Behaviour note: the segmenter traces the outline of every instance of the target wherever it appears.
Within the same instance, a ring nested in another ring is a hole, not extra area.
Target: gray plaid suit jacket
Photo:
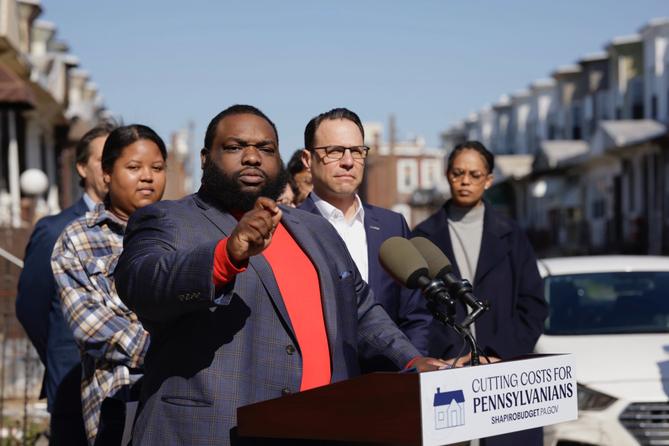
[[[213,207],[203,194],[199,193],[177,201],[160,202],[137,211],[129,221],[122,255],[115,273],[117,291],[125,303],[138,314],[151,336],[151,344],[145,360],[145,373],[141,399],[141,411],[136,423],[133,443],[144,445],[224,445],[230,443],[232,429],[236,424],[236,407],[298,391],[301,380],[301,356],[285,306],[270,266],[262,255],[252,257],[246,270],[217,295],[212,282],[214,249],[218,241],[232,232],[237,222],[232,216]],[[420,354],[375,301],[368,286],[362,279],[344,244],[332,226],[321,217],[295,209],[283,208],[282,223],[312,261],[318,273],[331,358],[332,382],[359,375],[359,360],[384,354],[400,368]]]

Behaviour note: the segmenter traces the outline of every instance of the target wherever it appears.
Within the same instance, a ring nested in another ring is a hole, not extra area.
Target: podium
[[[415,445],[443,445],[548,425],[575,419],[577,415],[577,390],[572,354],[558,355],[533,355],[486,365],[419,373],[375,373],[271,400],[238,408],[238,434],[242,437],[350,442],[369,444]]]

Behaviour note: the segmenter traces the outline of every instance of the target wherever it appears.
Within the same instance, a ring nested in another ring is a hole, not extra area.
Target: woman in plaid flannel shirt
[[[90,444],[120,444],[123,428],[122,415],[113,421],[113,426],[101,425],[101,409],[104,398],[112,397],[105,405],[105,411],[113,412],[125,406],[113,401],[127,401],[131,386],[139,380],[144,357],[149,344],[149,337],[136,316],[118,297],[113,280],[114,269],[123,247],[123,237],[128,219],[135,210],[160,200],[165,190],[167,152],[164,142],[151,128],[141,125],[129,125],[112,131],[105,142],[102,158],[103,178],[109,189],[105,202],[67,226],[56,243],[52,256],[52,266],[64,314],[81,350],[82,360],[82,407],[87,437]]]

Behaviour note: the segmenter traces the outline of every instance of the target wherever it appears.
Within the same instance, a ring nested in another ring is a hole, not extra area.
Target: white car
[[[538,353],[554,353],[569,352],[575,355],[578,390],[579,418],[575,421],[546,427],[544,431],[545,446],[604,445],[669,445],[669,257],[637,256],[592,256],[544,259],[539,261],[539,268],[544,280],[546,296],[550,309],[545,332],[535,348]]]

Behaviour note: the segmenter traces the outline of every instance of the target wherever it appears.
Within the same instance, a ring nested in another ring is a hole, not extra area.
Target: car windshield
[[[549,317],[546,322],[546,334],[559,335],[606,334],[615,333],[662,333],[669,332],[669,272],[616,272],[551,276],[544,279],[546,296],[550,309]]]

